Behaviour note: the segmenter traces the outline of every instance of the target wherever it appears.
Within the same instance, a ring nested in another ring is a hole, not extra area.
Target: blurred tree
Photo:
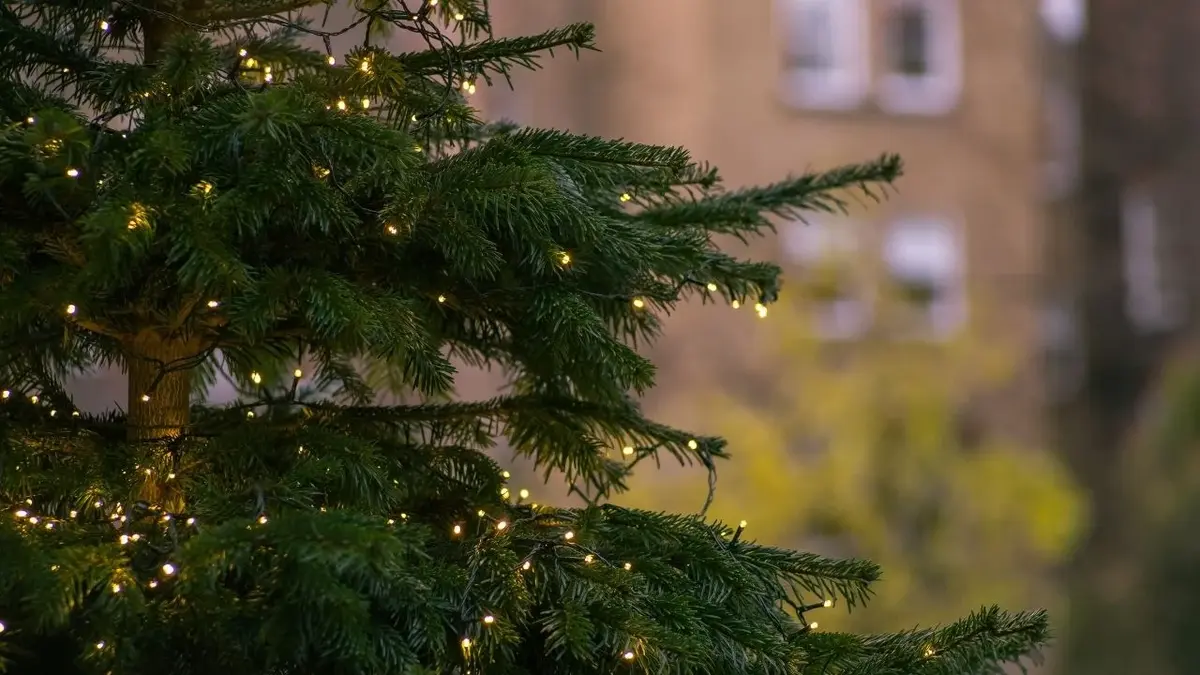
[[[850,341],[821,338],[833,297],[844,297],[845,283],[830,284],[831,266],[821,265],[771,309],[766,349],[757,372],[727,375],[718,389],[690,399],[674,393],[657,415],[723,434],[741,451],[736,462],[720,466],[720,483],[711,508],[716,517],[753,522],[752,532],[772,542],[801,545],[828,553],[861,555],[880,562],[886,571],[869,614],[821,618],[841,628],[876,630],[902,628],[916,621],[943,621],[988,597],[1011,602],[1054,600],[1052,570],[1071,552],[1086,506],[1064,467],[1042,449],[1007,439],[989,418],[994,406],[984,398],[1005,386],[1016,369],[1012,353],[970,330],[951,340],[904,339],[930,298],[906,285],[875,292],[872,327]],[[704,502],[705,481],[677,474],[667,483],[656,473],[654,490],[634,489],[629,493],[639,506],[672,509]]]

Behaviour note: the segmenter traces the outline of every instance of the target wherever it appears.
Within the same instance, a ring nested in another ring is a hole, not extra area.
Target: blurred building
[[[1046,346],[1065,345],[1072,325],[1060,312],[1047,313],[1049,253],[1060,244],[1047,230],[1077,176],[1077,112],[1066,74],[1047,68],[1046,53],[1078,38],[1083,28],[1079,2],[1071,0],[777,0],[741,3],[688,0],[578,0],[568,3],[511,0],[493,4],[497,33],[510,36],[579,20],[596,23],[602,55],[584,54],[578,64],[568,56],[548,61],[545,72],[516,75],[514,90],[501,83],[477,94],[486,116],[650,143],[682,145],[719,167],[731,186],[769,183],[786,175],[871,159],[886,151],[902,155],[907,173],[885,201],[853,207],[848,218],[815,216],[806,223],[783,223],[778,237],[758,249],[787,265],[793,283],[831,253],[855,262],[849,275],[880,275],[925,288],[929,295],[909,333],[927,343],[948,340],[970,323],[977,333],[1022,354],[1016,394],[988,407],[1008,428],[1037,434],[1036,418],[1049,388],[1072,373],[1069,359],[1055,359],[1054,382],[1043,378]],[[671,321],[659,361],[662,389],[700,385],[727,374],[713,357],[734,353],[754,359],[755,320],[749,312],[732,321],[723,309],[687,307]],[[831,340],[852,341],[879,323],[871,283],[852,284],[816,310],[818,331]]]

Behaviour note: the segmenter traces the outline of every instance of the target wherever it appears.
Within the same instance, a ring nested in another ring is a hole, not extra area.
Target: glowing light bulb
[[[445,303],[446,301],[446,296],[442,295],[439,295],[437,299],[438,304],[439,303]]]
[[[385,227],[387,234],[395,236],[399,233],[399,228],[394,225],[389,225]]]
[[[345,111],[347,108],[347,103],[343,100],[338,100],[335,105],[339,111]]]
[[[828,608],[832,607],[834,603],[832,599],[825,599],[822,604],[824,608]]]
[[[521,489],[518,494],[521,499],[525,499],[529,498],[531,492],[527,489]]]
[[[468,638],[463,638],[461,642],[461,646],[465,649],[469,649],[472,645],[472,641]]]
[[[35,525],[39,523],[40,519],[35,516],[32,516],[28,518],[28,522],[31,524]]]
[[[454,16],[455,21],[462,21],[464,18],[464,14],[460,12],[456,12]]]
[[[40,399],[37,395],[32,395],[30,398],[30,402],[34,404],[38,403]]]
[[[127,545],[130,541],[130,536],[123,534],[119,538],[119,543],[122,545]]]
[[[143,394],[141,397],[141,401],[144,402],[149,402],[151,397],[147,394]]]
[[[755,308],[756,312],[760,318],[766,318],[768,311],[767,307],[761,303],[756,303]]]
[[[631,201],[632,197],[629,193],[623,193],[620,197],[620,201],[622,202],[626,202]]]
[[[625,660],[630,661],[634,660],[635,654],[631,651],[626,651],[622,656]]]
[[[633,307],[637,309],[644,309],[646,302],[641,298],[635,298],[632,302]]]
[[[367,109],[371,108],[371,102],[369,98],[363,97],[360,102],[362,108]]]
[[[492,625],[495,621],[495,617],[491,615],[485,615],[482,620],[484,624]]]
[[[502,520],[496,523],[496,529],[500,531],[507,529],[508,525],[507,521]]]
[[[77,310],[77,306],[73,304],[68,304],[65,310],[67,315],[72,315],[76,314]]]
[[[328,65],[332,66],[336,64],[336,58],[332,55],[331,55],[327,57],[327,61]]]
[[[622,448],[622,454],[626,456],[631,456],[634,454],[635,450],[633,446],[626,446]]]
[[[303,372],[301,369],[297,368],[298,369],[294,369],[293,374],[292,372],[294,378],[297,379],[301,379],[303,376]]]
[[[122,590],[122,586],[118,583],[113,583],[110,588],[113,593],[120,593]]]
[[[27,518],[29,515],[28,511],[23,509],[15,512],[16,517],[21,518]]]
[[[252,411],[247,411],[246,417],[249,419],[253,419],[257,415]]]
[[[692,439],[687,442],[687,447],[692,450],[697,450],[699,446],[698,442],[694,439]]]
[[[731,307],[734,309],[739,309],[740,307],[740,302],[737,300],[733,300],[731,303]]]
[[[934,656],[937,652],[931,647],[927,647],[924,651],[924,656],[927,658]]]
[[[104,641],[97,641],[99,642],[95,643],[95,647],[97,650],[101,650],[105,648],[106,644]]]
[[[148,582],[148,586],[151,590],[155,588],[159,585],[157,580],[151,580]]]
[[[507,479],[511,478],[511,474],[508,470],[504,470],[502,473],[502,478]]]
[[[632,569],[632,564],[628,562],[624,563],[623,568],[627,571],[631,571]]]
[[[572,531],[566,531],[563,536],[565,540],[572,540],[575,536],[574,532]]]
[[[462,529],[461,525],[454,525],[452,531],[454,535],[459,535],[462,533]]]
[[[572,258],[568,252],[562,252],[559,257],[560,263],[563,265],[568,265],[572,262]]]
[[[170,563],[165,563],[167,564],[162,565],[161,569],[164,574],[170,576],[175,574],[177,570],[174,565]]]
[[[741,520],[739,524],[739,527],[744,529],[745,528],[746,528],[748,524],[746,520]]]
[[[188,526],[192,526],[196,524],[196,519],[194,518],[188,518],[185,522]]]
[[[365,59],[360,63],[360,71],[364,73],[369,73],[371,70],[371,65],[369,60]]]
[[[34,117],[31,116],[26,118],[26,119],[27,124],[31,124],[29,125],[35,124],[36,120]]]
[[[502,487],[500,491],[500,495],[505,498],[509,497],[510,491],[507,487]]]
[[[216,300],[209,300],[206,304],[208,308],[213,309],[220,307],[220,302]]]
[[[80,174],[79,170],[75,168],[68,168],[66,171],[66,175],[69,177],[74,178],[78,177]]]
[[[593,562],[594,560],[594,555],[592,554],[587,554],[584,558],[584,562],[589,564]]]
[[[268,523],[268,519],[266,515],[261,515],[257,520],[258,524],[263,525],[267,524]]]
[[[3,633],[6,629],[6,627],[4,623],[2,622],[0,622],[0,633]]]
[[[239,49],[238,53],[240,57],[245,57],[249,54],[248,53],[246,49],[242,48],[243,49]]]
[[[9,390],[2,390],[4,391],[0,391],[0,399],[7,399],[11,397],[11,391]]]
[[[70,512],[69,510],[69,517],[72,518],[76,518],[78,514],[79,513],[75,510],[71,510]]]
[[[814,621],[809,624],[809,629],[813,629],[814,630],[818,628],[819,627],[819,623],[815,621]]]
[[[527,570],[531,569],[531,562],[529,561],[525,561],[522,566],[522,570]]]
[[[707,290],[711,292],[714,292],[718,290],[718,286],[714,283],[710,282],[706,285]]]
[[[110,28],[109,22],[103,20],[99,22],[99,26],[100,30],[107,32]]]

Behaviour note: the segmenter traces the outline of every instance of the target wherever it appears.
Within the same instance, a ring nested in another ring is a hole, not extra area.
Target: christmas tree
[[[485,2],[462,0],[353,3],[348,24],[332,26],[314,0],[46,0],[4,3],[0,16],[0,385],[0,624],[0,662],[8,673],[148,675],[717,673],[993,673],[1034,650],[1047,636],[1045,615],[986,609],[945,627],[875,637],[827,633],[812,619],[817,608],[862,604],[879,573],[874,564],[757,546],[736,526],[609,505],[635,464],[662,456],[712,467],[726,452],[720,439],[694,436],[644,419],[634,397],[652,385],[654,368],[634,347],[656,334],[661,315],[687,297],[767,306],[778,293],[778,269],[721,253],[714,237],[746,238],[769,230],[772,216],[841,208],[843,188],[874,191],[900,172],[895,157],[751,189],[722,190],[717,173],[682,150],[480,122],[465,98],[477,82],[503,78],[549,51],[591,49],[592,28],[580,24],[517,40],[490,37]],[[558,508],[526,503],[505,487],[506,472],[486,453],[499,439],[550,475],[563,477],[584,507]],[[126,372],[130,397],[120,413],[95,416],[77,411],[65,383],[73,372],[110,364]],[[452,399],[456,364],[491,365],[511,375],[508,393],[484,402]],[[201,406],[201,395],[222,371],[238,379],[248,394],[232,406]],[[406,387],[406,404],[379,406],[366,372],[383,370]],[[409,52],[388,51],[385,38],[408,33],[428,46]],[[333,53],[332,40],[354,32],[362,43],[347,53]]]

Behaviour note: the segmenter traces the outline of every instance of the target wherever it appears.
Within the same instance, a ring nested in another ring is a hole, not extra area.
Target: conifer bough
[[[13,674],[179,675],[606,674],[993,673],[1034,650],[1047,635],[1045,616],[986,609],[943,628],[877,636],[828,633],[809,621],[816,608],[864,602],[877,567],[758,545],[719,522],[608,506],[636,461],[665,454],[712,468],[724,444],[650,422],[630,398],[652,385],[654,369],[631,345],[656,335],[658,316],[688,296],[765,307],[777,296],[777,268],[723,254],[714,236],[750,237],[770,229],[770,217],[840,209],[845,188],[873,194],[900,172],[895,157],[751,189],[722,191],[717,174],[676,149],[479,122],[465,99],[478,83],[501,80],[551,49],[591,49],[593,29],[581,24],[518,39],[491,39],[485,5],[475,0],[368,2],[333,9],[309,0],[47,0],[3,3],[0,27],[0,504],[0,669]],[[534,506],[507,491],[506,473],[484,453],[498,436],[546,473],[565,477],[586,508]],[[126,371],[130,394],[120,414],[97,416],[77,411],[63,383],[73,371],[111,364]],[[511,374],[511,393],[482,403],[452,400],[453,363],[488,364]],[[244,399],[225,408],[191,405],[223,370],[239,380]],[[412,403],[377,406],[370,373],[381,374]],[[380,45],[387,32],[423,37],[428,49],[394,54]],[[330,46],[347,34],[366,38],[349,53],[332,53]]]

